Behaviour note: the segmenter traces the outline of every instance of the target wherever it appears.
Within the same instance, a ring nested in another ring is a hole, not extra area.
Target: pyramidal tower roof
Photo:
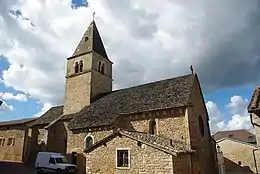
[[[94,51],[100,55],[104,58],[108,59],[108,57],[106,53],[105,48],[102,41],[101,37],[99,33],[96,25],[94,19],[90,24],[86,32],[85,32],[78,45],[72,56],[73,57],[89,52]]]

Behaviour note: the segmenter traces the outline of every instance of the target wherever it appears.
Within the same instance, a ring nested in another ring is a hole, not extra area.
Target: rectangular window
[[[55,164],[55,159],[54,158],[50,158],[49,161],[50,164]]]
[[[15,142],[15,139],[13,138],[8,138],[7,145],[8,146],[14,146]]]
[[[129,164],[129,151],[127,150],[117,150],[117,167],[127,167],[131,166]]]

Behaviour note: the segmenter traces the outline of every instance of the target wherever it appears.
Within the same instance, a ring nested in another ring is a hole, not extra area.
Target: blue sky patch
[[[73,8],[86,7],[88,6],[88,4],[87,0],[73,0],[71,1],[72,7]]]

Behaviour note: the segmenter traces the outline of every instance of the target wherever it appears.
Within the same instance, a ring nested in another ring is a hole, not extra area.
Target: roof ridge
[[[150,84],[159,83],[165,81],[174,80],[180,78],[188,77],[191,76],[195,76],[195,74],[186,74],[188,75],[176,76],[174,77],[161,80],[152,81],[147,83],[137,85],[124,88],[113,91],[111,92],[118,92],[123,90],[135,88],[145,86]]]
[[[232,138],[226,137],[224,137],[216,141],[218,143],[222,141],[227,140],[234,141],[235,142],[244,144],[249,145],[256,147],[257,147],[257,145],[247,142]]]
[[[246,131],[253,134],[253,133],[246,129],[238,129],[234,130],[223,130],[219,131],[214,134],[213,135],[213,136],[218,133],[227,132],[233,132],[242,131]]]

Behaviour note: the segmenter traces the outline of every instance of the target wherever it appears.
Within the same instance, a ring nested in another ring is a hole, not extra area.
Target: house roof
[[[186,153],[190,153],[194,152],[188,145],[183,142],[179,140],[172,140],[172,143],[168,140],[158,136],[149,134],[149,133],[140,132],[123,130],[118,129],[117,131],[110,135],[100,141],[96,142],[93,146],[88,149],[85,150],[85,152],[89,152],[98,147],[104,144],[104,142],[105,142],[119,135],[122,135],[152,147],[163,151],[167,153],[169,153],[175,155]]]
[[[220,139],[216,142],[219,143],[220,143],[224,141],[230,141],[238,143],[245,145],[248,145],[254,147],[258,147],[256,146],[258,145],[247,142],[243,141],[230,138],[226,137],[221,139]]]
[[[134,113],[155,110],[177,107],[181,107],[190,105],[191,103],[190,99],[194,81],[197,75],[189,74],[191,75],[187,75],[164,80],[150,83],[129,88],[118,90],[110,93],[87,106],[73,116],[73,119],[69,123],[69,129],[80,129],[90,127],[100,126],[107,125],[111,125],[118,118],[120,114]]]
[[[227,138],[237,140],[244,142],[251,143],[256,143],[256,140],[255,135],[250,132],[246,130],[234,130],[230,131],[221,131],[214,134],[213,137],[216,141],[218,141],[224,138]]]
[[[63,106],[57,106],[50,108],[50,109],[37,119],[31,126],[39,125],[43,125],[48,124],[55,120],[56,118],[60,117],[63,113]]]
[[[86,53],[93,51],[94,51],[100,55],[104,58],[108,59],[108,57],[104,46],[101,38],[99,32],[95,23],[95,21],[92,21],[88,28],[82,37],[78,45],[71,58]]]
[[[24,124],[26,124],[36,120],[36,118],[27,118],[23,119],[9,121],[6,121],[0,122],[0,127],[9,126],[14,126]]]
[[[255,89],[250,102],[248,106],[248,112],[251,113],[255,111],[260,111],[260,87],[258,87]]]

